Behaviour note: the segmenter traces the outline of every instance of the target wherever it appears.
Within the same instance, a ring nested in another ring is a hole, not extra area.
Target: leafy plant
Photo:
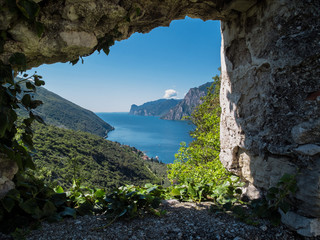
[[[76,178],[73,182],[72,188],[68,191],[66,191],[66,195],[68,199],[68,206],[69,206],[73,209],[80,215],[85,215],[97,213],[97,212],[101,212],[103,209],[102,201],[106,194],[105,190],[103,189],[98,189],[86,187],[80,184],[80,180]],[[58,193],[64,193],[63,187],[59,186],[54,189]]]
[[[219,97],[220,81],[219,76],[215,76],[213,84],[208,90],[207,95],[202,99],[203,103],[196,108],[189,119],[197,128],[190,134],[194,139],[187,148],[186,143],[182,143],[178,153],[175,155],[176,159],[173,164],[169,164],[168,169],[168,178],[173,182],[183,183],[191,179],[196,183],[213,181],[220,185],[220,180],[225,178],[229,175],[219,160],[220,146],[219,138],[220,132],[219,126],[221,109],[219,103]]]
[[[289,198],[297,191],[296,179],[296,175],[292,175],[285,173],[280,179],[276,186],[269,188],[265,197],[266,198],[257,199],[252,201],[250,205],[253,212],[256,216],[263,218],[267,218],[271,220],[274,225],[279,225],[281,218],[279,211],[280,208],[284,213],[288,212],[293,205]]]
[[[66,193],[60,192],[56,193],[53,189],[43,184],[43,182],[30,175],[22,174],[18,174],[16,177],[16,189],[9,191],[7,195],[0,200],[0,231],[4,233],[9,233],[18,228],[22,229],[23,228],[29,227],[33,228],[39,225],[40,221],[44,219],[52,221],[58,220],[66,216],[74,216],[73,210],[67,206],[67,198]]]
[[[221,111],[219,103],[219,97],[220,81],[219,76],[215,76],[213,83],[207,92],[207,95],[202,99],[203,103],[196,108],[189,119],[197,128],[190,134],[194,139],[187,147],[185,143],[182,143],[178,153],[175,155],[176,159],[173,164],[168,164],[168,177],[171,182],[177,185],[171,186],[170,195],[181,200],[193,201],[212,200],[219,204],[224,204],[230,202],[237,202],[240,195],[240,188],[241,184],[238,177],[231,175],[223,166],[219,160],[220,146],[219,136],[220,134],[220,115]]]
[[[28,150],[33,150],[32,134],[31,125],[34,120],[41,122],[43,122],[41,118],[32,111],[43,102],[33,99],[33,93],[36,89],[36,86],[40,86],[44,84],[39,75],[35,74],[31,76],[24,74],[24,78],[20,79],[20,81],[14,81],[11,66],[4,64],[0,61],[0,110],[0,152],[5,154],[17,163],[20,171],[22,171],[28,168],[35,168]],[[20,70],[24,69],[26,65],[26,61],[24,55],[17,53],[11,56],[9,60],[11,64],[16,66]],[[23,108],[29,115],[21,121],[18,121],[16,109]],[[25,90],[22,90],[21,85],[25,84]],[[32,78],[32,82],[28,80]]]
[[[211,211],[218,212],[228,212],[237,218],[244,222],[248,224],[255,225],[259,224],[257,220],[263,218],[270,220],[273,225],[279,225],[281,221],[281,216],[279,210],[283,211],[285,213],[290,210],[293,206],[293,204],[290,200],[290,196],[295,193],[297,189],[296,182],[296,175],[284,174],[280,179],[276,186],[269,188],[265,196],[259,199],[252,200],[252,201],[247,203],[243,202],[237,202],[235,205],[233,202],[229,202],[211,207]]]
[[[207,181],[203,180],[202,182],[195,182],[191,179],[187,181],[183,184],[175,185],[171,186],[168,191],[167,197],[173,197],[178,199],[182,201],[213,201],[217,205],[223,205],[229,203],[233,204],[237,202],[242,202],[239,200],[242,192],[240,188],[244,185],[241,183],[239,177],[231,175],[222,182],[222,183],[217,185],[215,181]]]
[[[164,197],[164,190],[161,186],[149,184],[147,184],[143,187],[138,187],[131,185],[123,186],[116,189],[105,197],[106,213],[107,216],[113,220],[104,227],[106,227],[119,218],[132,219],[130,218],[140,217],[144,216],[147,212],[159,216],[165,213],[157,210],[161,202]]]

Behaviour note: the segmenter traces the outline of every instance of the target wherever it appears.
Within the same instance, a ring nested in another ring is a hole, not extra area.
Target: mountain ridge
[[[170,109],[178,104],[181,100],[179,99],[157,99],[159,100],[151,101],[147,102],[141,105],[132,104],[130,110],[129,114],[133,115],[148,116],[161,116],[164,114]]]
[[[41,117],[46,123],[62,128],[85,131],[99,136],[106,137],[108,133],[115,129],[112,126],[104,121],[91,111],[80,106],[62,97],[57,94],[50,91],[43,87],[36,87],[36,91],[32,97],[37,100],[41,100],[43,104],[37,107],[33,112]],[[19,110],[18,114],[22,116],[26,115],[26,112]]]
[[[176,106],[172,108],[165,114],[161,116],[161,119],[170,120],[183,120],[183,116],[184,117],[190,116],[196,106],[200,105],[202,102],[201,98],[205,96],[207,93],[207,88],[211,86],[213,82],[208,82],[198,87],[191,88],[185,96],[183,100],[176,105]]]

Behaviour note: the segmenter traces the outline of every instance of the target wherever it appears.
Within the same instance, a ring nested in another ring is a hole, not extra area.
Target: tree
[[[182,143],[178,153],[175,155],[176,159],[174,163],[168,166],[168,178],[173,182],[183,183],[192,181],[197,183],[204,182],[214,182],[214,184],[218,184],[226,178],[229,174],[225,169],[219,160],[220,146],[220,142],[219,138],[220,134],[220,120],[221,110],[219,101],[220,79],[218,75],[213,77],[214,83],[208,88],[208,92],[206,96],[202,98],[203,103],[199,105],[188,119],[196,126],[195,130],[190,133],[194,140],[187,147],[185,143]]]

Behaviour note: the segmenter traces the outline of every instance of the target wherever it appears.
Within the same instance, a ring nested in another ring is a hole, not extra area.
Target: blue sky
[[[117,42],[110,49],[110,53],[107,57],[102,51],[100,54],[96,52],[90,56],[84,58],[84,65],[80,61],[74,66],[68,63],[60,63],[45,65],[32,69],[29,74],[35,71],[45,79],[47,89],[83,107],[96,112],[129,112],[131,104],[141,105],[145,102],[163,98],[166,90],[171,89],[175,91],[167,91],[167,96],[174,95],[178,98],[183,98],[189,89],[210,81],[213,76],[217,74],[220,66],[220,49],[221,41],[219,21],[204,21],[197,19],[186,18],[182,20],[173,21],[169,27],[159,27],[146,34],[134,33],[129,39]]]

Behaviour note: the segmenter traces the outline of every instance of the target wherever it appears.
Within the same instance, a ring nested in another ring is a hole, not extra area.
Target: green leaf
[[[274,194],[278,194],[279,192],[279,188],[273,187],[272,187],[268,189],[268,193]]]
[[[126,214],[127,213],[127,209],[125,209],[117,216],[120,217]]]
[[[40,22],[36,22],[35,24],[35,28],[38,36],[40,38],[42,35],[44,31],[44,24]]]
[[[56,214],[51,215],[46,218],[47,221],[52,222],[57,222],[63,219],[62,218],[58,213],[54,213]]]
[[[234,182],[238,182],[239,181],[239,177],[237,176],[232,175],[230,178],[231,181]]]
[[[38,122],[44,124],[46,124],[44,120],[39,116],[31,112],[30,111],[29,115],[31,119],[34,119]]]
[[[43,104],[44,103],[40,100],[35,100],[31,101],[30,105],[30,109],[34,109]],[[38,116],[36,117],[40,118],[39,116],[35,115],[33,116]],[[44,122],[40,120],[40,123]],[[34,118],[36,119],[38,118]]]
[[[2,199],[1,200],[2,205],[8,212],[12,212],[11,211],[15,205],[15,203],[14,199],[6,197]]]
[[[36,89],[34,85],[29,81],[28,81],[24,84],[26,84],[26,88],[29,89],[35,90]]]
[[[150,193],[156,190],[157,190],[157,186],[152,186],[154,187],[151,187],[147,189],[147,193]]]
[[[72,208],[68,207],[64,207],[64,210],[63,211],[59,213],[61,217],[63,217],[70,216],[75,218],[76,216],[76,210]]]
[[[54,191],[57,193],[64,193],[64,191],[62,187],[60,186],[56,186],[58,187],[54,188]]]
[[[170,193],[171,196],[175,197],[176,196],[180,196],[180,190],[179,190],[176,188],[172,189],[172,191]]]
[[[136,15],[139,16],[141,15],[141,9],[137,7],[136,10]]]
[[[54,214],[57,210],[57,209],[53,203],[51,201],[47,201],[44,206],[43,209],[43,216],[50,216]]]
[[[279,181],[279,184],[285,183],[289,183],[291,180],[292,182],[293,176],[287,173],[285,173],[281,178]]]
[[[17,189],[13,189],[9,191],[6,195],[6,197],[16,200],[18,202],[19,202],[23,199],[20,198],[20,193]]]
[[[285,213],[287,213],[290,209],[290,204],[284,200],[282,200],[279,204],[279,208]]]
[[[18,0],[17,2],[17,6],[22,13],[25,17],[31,20],[34,20],[36,16],[38,16],[40,9],[39,5],[35,2],[31,0]]]
[[[77,64],[77,62],[78,62],[80,58],[78,58],[69,62],[73,65]]]
[[[109,46],[105,47],[102,48],[102,49],[107,56],[109,55],[110,51]]]
[[[129,198],[134,195],[137,194],[137,191],[132,191],[126,194],[126,198]]]
[[[105,196],[106,194],[106,192],[102,189],[98,189],[97,192],[96,190],[94,194],[96,198],[101,198]]]
[[[29,94],[25,94],[22,99],[21,102],[26,108],[29,108],[31,101],[31,96]]]
[[[35,214],[37,215],[40,210],[40,209],[36,200],[37,199],[31,198],[26,201],[19,204],[19,205],[26,213],[31,214]]]
[[[13,54],[12,54],[10,58],[9,59],[10,64],[13,66],[19,67],[18,68],[19,71],[23,71],[26,70],[26,61],[27,63],[25,55],[22,53],[17,52]]]
[[[58,207],[64,204],[67,200],[66,193],[55,193],[57,194],[53,194],[51,197],[52,202],[54,203],[56,207]]]
[[[41,81],[39,77],[41,76],[35,75],[34,77],[34,81],[36,86],[40,86],[45,85],[45,83],[42,79]]]

